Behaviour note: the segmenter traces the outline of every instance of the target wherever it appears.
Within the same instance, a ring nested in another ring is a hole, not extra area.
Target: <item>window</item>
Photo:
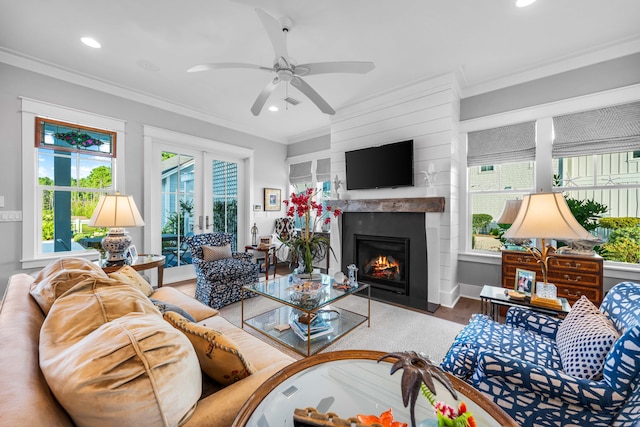
[[[633,151],[632,154],[632,158],[635,159],[640,159],[640,151]]]
[[[101,249],[100,244],[101,238],[106,234],[106,230],[89,227],[88,222],[102,194],[112,189],[113,178],[112,173],[116,147],[116,133],[37,117],[36,122],[36,145],[38,152],[38,182],[36,188],[37,199],[40,203],[39,213],[41,221],[39,240],[39,252],[43,254],[54,252],[67,252],[90,249]]]
[[[482,165],[484,166],[480,166],[480,172],[487,172],[494,171],[494,166],[492,165]]]
[[[81,256],[97,259],[99,244],[103,230],[89,228],[87,224],[101,195],[118,189],[117,182],[123,182],[123,172],[124,122],[102,116],[28,99],[23,98],[21,112],[22,127],[23,239],[22,268],[42,267],[63,255]]]

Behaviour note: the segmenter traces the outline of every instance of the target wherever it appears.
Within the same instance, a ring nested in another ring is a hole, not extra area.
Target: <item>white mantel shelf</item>
[[[405,198],[383,199],[358,199],[336,200],[331,200],[326,203],[330,206],[339,207],[344,212],[444,212],[445,208],[445,197],[426,197],[424,198]]]

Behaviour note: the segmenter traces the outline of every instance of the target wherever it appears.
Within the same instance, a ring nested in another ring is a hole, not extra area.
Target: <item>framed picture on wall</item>
[[[264,188],[264,211],[281,211],[281,190],[272,188]]]
[[[535,282],[536,272],[522,269],[516,269],[516,276],[514,288],[517,292],[528,294],[531,294],[532,290],[534,286]]]

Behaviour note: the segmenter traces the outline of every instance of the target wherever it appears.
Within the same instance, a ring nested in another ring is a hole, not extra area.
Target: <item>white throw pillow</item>
[[[203,258],[205,262],[214,261],[222,259],[232,258],[231,245],[227,244],[222,246],[210,246],[202,245],[203,254]]]
[[[559,352],[565,374],[582,379],[597,379],[601,376],[605,359],[615,342],[619,338],[619,334],[609,319],[599,311],[596,306],[583,295],[573,306],[570,312],[560,325],[556,337],[556,345]]]

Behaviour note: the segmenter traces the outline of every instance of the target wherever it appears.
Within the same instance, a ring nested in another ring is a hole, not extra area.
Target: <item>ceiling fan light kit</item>
[[[289,32],[293,26],[293,21],[288,18],[278,20],[260,9],[255,9],[269,37],[275,52],[275,59],[272,68],[252,64],[240,63],[212,63],[196,65],[186,71],[195,72],[229,68],[238,68],[255,69],[275,73],[275,77],[262,89],[251,108],[251,112],[255,116],[259,115],[270,95],[281,82],[290,83],[314,103],[323,113],[331,115],[335,114],[335,110],[309,85],[300,76],[335,73],[365,74],[374,69],[376,65],[372,62],[345,61],[337,62],[324,62],[295,65],[288,54],[285,34]],[[295,100],[290,104],[295,105],[300,102]]]

